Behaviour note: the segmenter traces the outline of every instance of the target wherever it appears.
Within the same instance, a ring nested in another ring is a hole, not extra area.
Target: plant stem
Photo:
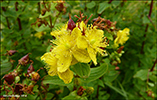
[[[153,71],[157,62],[157,58],[153,65],[150,71],[151,73]]]
[[[41,9],[40,2],[38,2],[38,12],[41,13]]]
[[[98,100],[99,94],[99,88],[100,86],[98,84],[97,91],[96,97]]]
[[[110,4],[113,0],[110,0],[108,3]]]
[[[150,18],[152,12],[153,4],[153,0],[151,0],[151,3],[149,13],[148,18]],[[143,41],[142,44],[141,50],[140,54],[144,54],[143,48],[144,50],[145,41]],[[149,26],[147,23],[145,30],[144,38],[146,38],[146,33],[148,29],[148,25]],[[140,60],[138,65],[140,68],[141,64],[141,63]]]

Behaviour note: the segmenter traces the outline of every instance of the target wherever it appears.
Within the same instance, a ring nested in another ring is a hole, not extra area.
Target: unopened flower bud
[[[27,72],[28,74],[33,72],[34,70],[34,66],[33,68],[32,62],[31,64],[27,70]]]
[[[70,18],[68,22],[68,28],[66,29],[70,29],[72,31],[76,26],[75,22]]]
[[[33,72],[32,75],[32,80],[34,81],[38,81],[40,77],[40,76],[37,72]]]
[[[7,54],[10,56],[11,56],[17,52],[16,50],[10,50],[6,52],[8,53]]]
[[[109,20],[106,21],[106,22],[109,27],[111,25],[111,21]]]
[[[120,69],[117,65],[115,68],[115,70],[119,70]]]
[[[5,81],[10,85],[15,81],[15,76],[11,74],[8,74],[4,76]]]
[[[155,94],[153,92],[151,96],[153,99],[155,96]]]
[[[81,82],[80,79],[81,78],[74,78],[74,84],[77,86],[79,86]]]
[[[112,64],[113,65],[117,66],[118,62],[117,61],[113,61]]]
[[[26,55],[19,60],[18,59],[19,64],[23,65],[27,65],[29,61],[29,54]]]
[[[18,83],[20,81],[20,77],[18,76],[16,76],[15,79],[15,83]]]
[[[94,92],[94,88],[93,87],[89,87],[86,89],[86,93],[90,95]]]

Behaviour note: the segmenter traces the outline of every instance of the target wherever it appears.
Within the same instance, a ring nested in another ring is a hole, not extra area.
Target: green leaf
[[[75,73],[79,75],[80,77],[84,78],[88,78],[90,74],[90,66],[88,64],[84,63],[78,63],[74,65],[72,66],[74,67],[72,67]]]
[[[101,87],[105,87],[103,81],[99,79],[98,81],[98,85],[103,86]]]
[[[84,96],[82,97],[78,95],[77,96],[77,91],[76,90],[72,92],[67,96],[61,99],[64,100],[88,100],[87,97]]]
[[[39,28],[36,24],[36,26],[34,25],[31,27],[38,32],[47,31],[45,30],[50,30],[50,28],[49,28],[47,24],[47,26],[43,25],[42,24]]]
[[[154,87],[154,83],[150,82],[148,82],[148,84],[150,87]]]
[[[150,22],[147,16],[145,14],[142,19],[143,19],[143,24],[145,24],[150,23]]]
[[[50,93],[45,94],[47,95],[47,96],[46,100],[51,100],[52,98],[53,96],[54,98],[54,94]]]
[[[1,64],[1,71],[0,75],[2,75],[7,72],[11,70],[12,69],[12,65],[10,61],[9,63],[7,59],[5,60],[3,60]]]
[[[88,2],[86,6],[88,6],[86,7],[90,9],[94,7],[95,7],[96,3],[93,1],[89,3]]]
[[[113,37],[110,33],[106,32],[108,33],[104,34],[105,37],[108,37],[106,38],[110,40],[113,41]]]
[[[31,99],[35,100],[37,98],[38,94],[39,93],[34,93],[36,94],[28,94],[27,97],[28,100],[33,100]]]
[[[95,80],[99,78],[104,75],[107,71],[108,69],[108,65],[105,63],[104,63],[98,67],[94,68],[91,68],[91,72],[89,77],[85,79],[83,79],[83,82],[87,83]]]
[[[49,16],[50,14],[51,16],[51,12],[46,11],[45,15],[43,16],[40,14],[39,18],[44,18]]]
[[[127,96],[124,94],[123,93],[119,88],[113,86],[107,82],[104,84],[106,85],[120,94],[125,97]]]
[[[49,45],[46,50],[46,52],[50,52],[50,50],[52,46],[53,45]]]
[[[99,6],[97,13],[100,14],[111,5],[107,3],[109,2],[102,2],[104,3],[100,3]]]
[[[1,2],[1,7],[7,7],[8,5],[6,1],[2,1],[4,2]]]
[[[114,8],[118,6],[119,4],[120,6],[121,1],[112,1],[111,4],[112,4]]]
[[[148,69],[141,69],[143,70],[139,70],[133,77],[135,78],[139,78],[144,81],[145,80],[147,79],[148,71]]]
[[[33,92],[39,92],[38,87],[40,86],[36,85],[33,87]]]
[[[51,84],[56,85],[65,86],[69,84],[65,84],[58,76],[49,76],[49,75],[45,77],[43,81],[43,84]]]

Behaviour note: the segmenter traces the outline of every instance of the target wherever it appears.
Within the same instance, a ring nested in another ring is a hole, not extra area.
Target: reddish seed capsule
[[[109,20],[108,19],[106,23],[110,26],[111,25],[111,21]]]
[[[10,85],[15,81],[15,76],[11,74],[7,74],[9,75],[5,75],[4,78],[6,82]]]
[[[68,28],[67,29],[73,30],[76,26],[75,22],[70,18],[68,22]]]
[[[32,64],[31,64],[27,70],[27,72],[28,74],[33,72],[34,70],[34,68]]]
[[[18,61],[20,63],[18,64],[25,65],[29,62],[29,54],[28,54],[23,57]]]
[[[115,67],[115,70],[119,70],[120,69],[117,65],[117,67]]]
[[[16,50],[11,50],[7,51],[8,55],[11,56],[17,52]]]
[[[14,90],[16,94],[23,94],[23,90],[22,90],[24,86],[21,84],[16,84],[15,86],[15,90]]]
[[[37,81],[38,81],[40,77],[40,76],[37,72],[33,72],[32,75],[32,79],[30,80]]]

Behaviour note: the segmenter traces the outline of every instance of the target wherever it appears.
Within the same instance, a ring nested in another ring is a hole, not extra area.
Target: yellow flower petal
[[[73,55],[76,59],[77,60],[80,62],[87,63],[91,61],[89,60],[91,60],[87,51],[88,50],[75,48],[72,52]]]
[[[48,72],[49,75],[52,76],[57,75],[57,65],[55,66],[49,66],[50,68]]]
[[[48,52],[44,54],[41,58],[41,60],[45,60],[43,61],[49,65],[54,66],[56,66],[57,59],[55,58],[55,54],[52,53],[52,52]]]
[[[72,60],[72,56],[69,52],[69,54],[61,56],[60,57],[57,62],[58,68],[57,66],[57,71],[60,72],[64,72],[68,69],[71,64]],[[64,52],[63,51],[63,53],[64,53]]]
[[[89,46],[87,49],[90,57],[94,63],[96,65],[97,65],[97,61],[96,56],[97,52],[92,48]]]
[[[71,82],[73,78],[73,72],[69,69],[68,68],[65,72],[61,73],[59,71],[59,74],[58,72],[59,78],[63,80],[65,84],[67,84]]]
[[[74,65],[79,62],[73,57],[72,56],[72,60],[71,65]]]
[[[80,49],[86,49],[88,46],[88,44],[84,36],[79,36],[77,39],[77,47]]]

